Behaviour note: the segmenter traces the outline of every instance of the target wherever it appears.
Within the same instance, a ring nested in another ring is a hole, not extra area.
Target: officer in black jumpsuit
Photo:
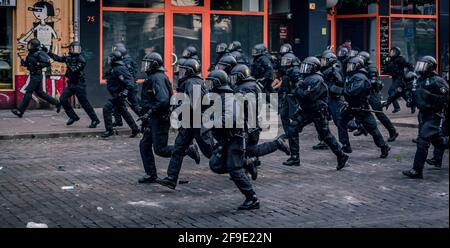
[[[267,49],[264,44],[258,44],[253,48],[252,53],[253,59],[254,57],[253,63],[251,66],[251,71],[252,75],[263,87],[263,93],[268,94],[267,99],[268,101],[271,93],[276,93],[272,86],[273,80],[273,67],[270,55],[268,54]]]
[[[32,94],[35,93],[40,98],[55,106],[59,114],[61,105],[59,101],[48,95],[44,92],[42,88],[43,70],[46,68],[52,66],[48,55],[42,50],[40,41],[37,39],[31,39],[28,43],[27,47],[28,49],[28,54],[25,60],[21,59],[21,65],[27,68],[29,72],[29,83],[25,90],[26,91],[21,104],[19,104],[18,108],[10,111],[21,119],[32,98]]]
[[[85,79],[84,76],[84,70],[86,63],[85,57],[81,54],[81,47],[79,41],[73,41],[69,47],[69,54],[64,56],[59,56],[49,51],[49,56],[54,60],[66,64],[67,70],[65,75],[67,79],[68,86],[64,90],[60,98],[60,102],[69,118],[67,125],[70,126],[80,119],[78,115],[77,115],[69,102],[70,97],[76,96],[81,106],[92,120],[89,128],[96,128],[100,122],[93,108],[87,99]]]
[[[367,76],[367,72],[364,68],[364,62],[360,57],[355,57],[350,59],[347,65],[347,73],[348,75],[343,92],[347,104],[342,111],[341,116],[341,125],[346,126],[354,118],[360,123],[362,124],[365,129],[373,138],[375,143],[381,150],[380,158],[387,158],[390,148],[386,143],[377,127],[377,124],[375,119],[371,112],[369,105],[369,99],[371,87],[370,82]],[[347,133],[341,133],[345,136],[342,137],[343,140],[344,152],[351,153],[352,151]]]
[[[138,88],[136,82],[137,78],[138,66],[134,60],[129,54],[126,48],[121,42],[116,45],[116,50],[120,52],[123,56],[123,62],[133,78],[133,85],[132,83],[133,88],[128,94],[127,100],[131,108],[135,114],[139,116],[141,112],[140,107],[139,101],[137,96],[138,92]],[[113,127],[123,126],[123,122],[120,113],[116,110],[114,110],[114,121]]]
[[[348,62],[349,58],[350,52],[347,47],[341,47],[337,52],[338,61],[337,62],[337,68],[339,68],[343,77],[347,76],[346,75],[346,66]]]
[[[134,79],[126,67],[122,59],[122,54],[118,51],[114,51],[109,57],[109,63],[111,66],[111,70],[107,74],[107,88],[112,97],[110,98],[103,108],[104,121],[106,130],[102,137],[105,138],[114,135],[112,116],[115,108],[128,124],[132,130],[131,138],[136,137],[140,132],[138,127],[130,113],[129,113],[124,100],[128,97],[128,93],[134,89],[133,87]]]
[[[139,179],[138,183],[153,183],[157,182],[157,173],[155,165],[155,160],[153,150],[156,155],[167,158],[170,158],[173,151],[173,146],[168,146],[168,141],[170,125],[170,100],[173,94],[172,86],[168,78],[165,74],[165,70],[163,66],[163,60],[160,54],[154,52],[145,56],[142,62],[142,71],[146,73],[147,77],[143,85],[141,96],[142,121],[143,137],[140,143],[140,152],[146,174],[143,178]],[[200,155],[195,144],[188,148],[187,155],[195,159],[198,165],[200,162]]]
[[[307,57],[302,63],[300,67],[300,72],[303,76],[303,78],[297,85],[295,92],[299,104],[297,112],[293,115],[289,133],[290,136],[297,135],[309,124],[313,123],[320,137],[330,148],[337,157],[337,170],[343,169],[346,165],[349,158],[342,150],[341,147],[329,129],[328,122],[328,106],[327,101],[328,93],[327,86],[324,81],[323,76],[320,72],[320,61],[315,57]],[[300,151],[295,151],[298,156]]]
[[[417,148],[412,169],[402,173],[409,178],[418,179],[423,179],[423,170],[430,144],[434,144],[434,147],[443,149],[448,148],[448,136],[444,137],[440,131],[444,111],[448,111],[449,91],[449,86],[445,80],[438,76],[436,72],[437,64],[436,60],[430,56],[425,56],[416,63],[415,71],[419,76],[414,96],[416,105],[419,110],[419,135],[417,141]]]
[[[234,56],[230,55],[226,55],[222,57],[216,65],[215,68],[215,69],[222,70],[224,70],[230,77],[232,69],[238,64]]]
[[[212,136],[210,132],[204,132],[203,128],[197,127],[193,125],[194,111],[204,112],[206,106],[194,106],[194,103],[202,101],[193,101],[194,93],[194,87],[201,90],[199,97],[202,99],[208,93],[203,80],[200,75],[200,65],[197,60],[191,59],[187,59],[184,63],[179,66],[179,83],[177,90],[178,94],[185,94],[190,100],[190,108],[191,114],[190,127],[181,127],[175,140],[174,148],[168,168],[167,173],[167,177],[161,180],[159,183],[164,186],[174,189],[176,188],[184,156],[186,155],[186,151],[195,139],[202,152],[208,159],[211,157],[214,144]]]
[[[285,134],[288,134],[289,130],[290,121],[290,117],[294,114],[297,109],[297,103],[295,97],[295,90],[297,82],[300,80],[301,76],[299,67],[300,63],[299,59],[291,52],[286,52],[281,59],[279,72],[282,79],[281,87],[278,92],[279,96],[279,112],[282,124],[283,129]],[[300,160],[296,153],[299,149],[299,139],[298,135],[288,137],[291,156],[287,161],[283,162],[283,165],[290,166],[300,166]],[[283,47],[279,50],[283,52]]]
[[[222,58],[223,57],[229,53],[228,51],[228,47],[226,43],[221,43],[217,45],[216,50],[216,58],[214,63],[211,63],[209,70],[209,71],[213,71],[216,67],[216,66]]]
[[[396,130],[396,129],[386,114],[382,113],[383,109],[383,105],[381,101],[382,97],[381,91],[383,87],[383,85],[379,78],[378,70],[375,65],[374,66],[370,60],[370,53],[363,51],[357,55],[364,61],[365,68],[368,73],[368,77],[370,81],[371,85],[371,92],[369,98],[369,104],[374,111],[380,111],[375,113],[376,117],[384,127],[388,130],[389,134],[388,142],[394,142],[399,135]],[[367,131],[363,128],[360,122],[360,129],[353,135],[358,136],[362,134],[366,134],[367,136]]]
[[[228,50],[230,54],[234,56],[239,64],[243,64],[247,66],[250,66],[250,63],[248,58],[243,52],[241,43],[238,41],[234,41],[228,46]]]
[[[410,71],[414,70],[413,66],[408,62],[406,60],[401,54],[401,49],[398,47],[393,47],[390,52],[390,56],[387,58],[388,62],[386,68],[385,73],[392,76],[392,83],[389,89],[389,96],[393,96],[396,92],[399,86],[403,85],[403,82],[406,68]],[[393,103],[394,108],[393,113],[400,112],[400,106],[396,99]]]

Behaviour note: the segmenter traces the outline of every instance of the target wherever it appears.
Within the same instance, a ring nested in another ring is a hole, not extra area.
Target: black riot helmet
[[[318,72],[320,69],[321,64],[319,59],[316,57],[308,57],[301,63],[300,68],[300,73],[303,74],[312,74]]]
[[[185,58],[182,58],[178,59],[178,60],[174,66],[174,72],[177,76],[179,72],[179,69],[180,65],[184,63],[186,60]]]
[[[226,73],[230,74],[232,69],[238,64],[237,61],[234,56],[230,55],[226,55],[222,57],[216,66],[216,69],[220,70],[224,70]]]
[[[323,54],[320,60],[321,66],[323,68],[327,68],[333,65],[337,62],[338,58],[337,57],[334,53],[330,52]]]
[[[357,56],[359,52],[356,50],[352,50],[354,49],[350,50],[349,57],[352,58]]]
[[[40,49],[41,47],[41,43],[38,39],[34,38],[30,40],[29,40],[27,45],[27,49],[30,51],[36,51]]]
[[[390,57],[397,57],[401,55],[401,49],[399,47],[395,46],[396,47],[392,47],[390,50],[390,54],[389,52]]]
[[[231,72],[230,81],[232,85],[236,84],[244,80],[250,79],[251,77],[251,72],[247,65],[240,64],[240,65],[235,66]]]
[[[298,66],[299,65],[299,61],[297,57],[293,54],[291,53],[286,53],[281,59],[281,63],[280,65],[284,67]]]
[[[69,46],[69,53],[75,55],[80,54],[81,52],[81,46],[79,41],[76,41],[72,42]]]
[[[116,50],[117,51],[113,51],[109,56],[108,59],[108,63],[110,64],[114,64],[120,61],[122,61],[123,57],[123,56],[120,52]]]
[[[354,57],[350,59],[347,64],[347,72],[352,72],[357,71],[363,68],[364,68],[364,60],[359,57]]]
[[[218,90],[219,89],[224,88],[231,89],[229,85],[230,85],[230,80],[228,75],[225,71],[217,69],[209,73],[205,81],[205,84],[209,91],[214,92]]]
[[[343,47],[339,48],[339,49],[337,53],[337,57],[340,59],[344,59],[348,57],[350,52],[348,49],[349,48]]]
[[[405,74],[405,77],[404,78],[406,83],[408,83],[412,82],[417,79],[417,74],[415,72],[409,71]]]
[[[183,79],[191,77],[196,76],[200,73],[200,67],[201,67],[198,61],[194,59],[186,59],[183,63],[179,65],[179,79]]]
[[[216,48],[216,54],[217,54],[221,55],[226,53],[228,48],[227,44],[225,43],[221,43],[217,45]]]
[[[292,46],[290,44],[286,43],[287,44],[283,44],[280,48],[280,55],[282,55],[282,56],[288,53],[292,53],[293,49],[292,51]]]
[[[418,61],[417,62],[415,67],[415,71],[417,74],[421,74],[421,75],[433,72],[437,69],[437,62],[435,58],[431,56],[424,56]]]
[[[125,46],[117,46],[115,50],[120,52],[123,56],[127,55],[128,51]]]
[[[112,51],[116,51],[118,48],[120,52],[124,55],[125,55],[127,51],[126,47],[124,43],[118,42],[119,43],[115,43],[112,48]],[[125,50],[125,54],[123,53]]]
[[[163,59],[161,55],[160,54],[156,52],[153,52],[148,54],[143,58],[141,66],[141,71],[143,72],[160,71],[164,71],[163,63]]]
[[[187,58],[187,59],[196,57],[198,53],[196,48],[193,46],[189,46],[183,51],[182,56],[183,58]]]
[[[228,48],[229,52],[240,51],[242,51],[242,47],[241,42],[237,41],[233,41],[229,46]]]
[[[258,57],[264,55],[267,51],[267,47],[262,43],[260,44],[255,45],[253,49],[252,50],[252,56],[254,57]]]
[[[371,57],[369,53],[365,51],[360,51],[362,52],[359,52],[357,56],[359,57],[364,61],[364,65],[367,66],[370,64],[371,64]]]

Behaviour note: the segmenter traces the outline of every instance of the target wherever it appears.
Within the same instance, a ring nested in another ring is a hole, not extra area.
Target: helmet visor
[[[395,49],[391,49],[390,54],[388,54],[392,57],[394,57],[398,55],[398,51]]]
[[[226,71],[227,66],[223,64],[217,64],[216,67],[217,70],[222,70]]]
[[[226,51],[226,47],[224,46],[219,45],[219,46],[216,47],[216,53],[224,53]]]
[[[323,57],[322,57],[320,61],[321,63],[321,67],[324,67],[328,65],[328,59]]]
[[[219,83],[218,83],[217,79],[211,78],[207,78],[205,81],[205,85],[208,90],[208,91],[212,91],[213,90],[217,87],[218,87]]]
[[[303,74],[308,74],[312,73],[313,69],[314,66],[310,64],[302,63],[300,67],[300,73]]]
[[[73,46],[72,46],[69,48],[71,53],[74,54],[80,54],[81,52],[81,46],[79,45],[75,45]]]
[[[150,70],[152,66],[152,62],[150,61],[142,61],[141,66],[141,72],[146,72]]]
[[[353,57],[357,56],[359,52],[355,50],[351,50],[350,55],[352,57]]]
[[[347,66],[347,72],[351,72],[356,70],[356,64],[354,63],[348,63]]]
[[[420,73],[427,71],[428,71],[430,66],[429,63],[424,62],[422,61],[418,61],[416,64],[415,68],[415,72]]]
[[[289,52],[289,48],[286,46],[282,46],[280,49],[280,53],[283,54],[288,53]]]
[[[293,58],[282,58],[281,62],[281,66],[291,66],[293,62],[292,59]]]
[[[237,78],[238,78],[237,74],[232,75],[230,77],[230,81],[231,85],[235,85],[237,82]]]
[[[347,56],[348,52],[346,49],[340,49],[338,52],[337,56],[342,57],[343,57]]]
[[[183,67],[179,67],[178,75],[180,79],[184,78],[186,77],[188,73],[187,74],[187,69]]]
[[[189,50],[185,49],[182,54],[182,57],[186,58],[190,58],[191,56],[191,54]]]

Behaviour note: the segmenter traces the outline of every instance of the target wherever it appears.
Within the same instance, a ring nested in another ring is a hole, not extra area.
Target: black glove
[[[123,99],[126,99],[128,96],[128,90],[123,90],[125,91],[120,92],[118,96]]]

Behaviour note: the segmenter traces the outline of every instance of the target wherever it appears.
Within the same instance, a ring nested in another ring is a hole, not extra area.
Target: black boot
[[[338,171],[344,168],[347,164],[347,162],[349,158],[349,156],[344,154],[344,155],[338,158],[338,164],[336,168],[337,170]]]
[[[134,130],[132,130],[132,134],[128,137],[131,138],[135,138],[140,134],[140,130],[138,129]]]
[[[146,175],[137,181],[139,182],[137,183],[144,184],[150,184],[157,183],[157,177],[155,176]]]
[[[428,159],[427,158],[426,163],[430,165],[432,165],[437,168],[441,168],[442,166],[442,160],[437,159],[433,157],[434,158]]]
[[[413,169],[410,170],[401,172],[404,173],[402,174],[412,179],[423,179],[423,173],[421,172],[419,172]]]
[[[285,136],[281,136],[279,137],[278,137],[276,141],[277,143],[278,149],[282,151],[287,155],[289,156],[290,154],[289,144],[288,143],[284,137]]]
[[[393,142],[398,138],[399,134],[400,133],[394,132],[396,133],[391,134],[387,141],[389,142]]]
[[[107,138],[114,135],[114,131],[112,130],[108,130],[104,132],[101,136],[103,138]]]
[[[258,176],[258,168],[257,170],[258,162],[259,162],[258,158],[254,157],[255,158],[249,158],[245,159],[244,163],[244,167],[251,176],[252,181],[253,180],[256,180]]]
[[[260,203],[255,194],[254,196],[247,198],[246,199],[243,204],[238,207],[238,210],[248,210],[259,209],[260,207]]]
[[[62,104],[60,103],[59,102],[56,106],[56,112],[59,113],[60,113]]]
[[[320,141],[318,144],[312,147],[313,150],[327,150],[328,148],[328,147],[324,141]]]
[[[97,127],[97,125],[99,125],[101,123],[100,120],[96,120],[92,121],[89,127],[89,128],[93,129]]]
[[[399,108],[395,109],[391,112],[394,114],[399,112],[402,110]]]
[[[381,153],[380,158],[383,158],[384,159],[388,157],[389,153],[389,152],[391,149],[391,147],[389,146],[385,146],[381,148]]]
[[[173,190],[176,188],[177,184],[176,180],[172,179],[173,178],[166,177],[166,178],[159,180],[156,181],[161,185],[169,188]]]
[[[299,156],[295,156],[295,155],[293,156],[285,162],[284,161],[283,165],[288,166],[300,166],[300,161]]]
[[[351,154],[352,153],[352,149],[350,145],[344,145],[342,148],[342,150],[344,153]]]
[[[116,121],[113,123],[113,127],[122,127],[123,126],[123,122],[120,122]]]
[[[418,139],[414,138],[412,139],[412,143],[413,143],[417,144],[417,140]]]
[[[73,119],[71,118],[67,121],[66,125],[69,126],[73,125],[74,123],[80,120],[80,118]]]
[[[193,145],[190,145],[187,151],[187,155],[194,160],[196,164],[200,164],[201,159],[199,150],[197,145],[195,144],[191,144]]]
[[[361,128],[359,129],[355,132],[354,133],[353,135],[356,137],[363,135],[366,136],[368,135],[368,132],[364,129]]]
[[[18,117],[21,118],[23,117],[23,113],[21,112],[19,111],[21,110],[16,109],[12,109],[11,112]]]

